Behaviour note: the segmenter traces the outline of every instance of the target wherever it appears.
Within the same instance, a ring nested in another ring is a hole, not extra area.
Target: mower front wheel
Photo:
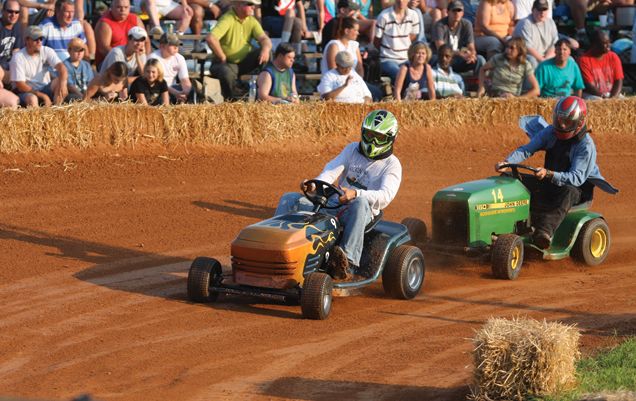
[[[499,236],[493,245],[491,253],[492,269],[493,274],[496,278],[503,279],[513,280],[517,278],[520,272],[522,266],[524,255],[524,247],[523,240],[518,235],[512,234],[504,234]]]
[[[302,314],[306,319],[323,320],[327,318],[331,312],[333,283],[332,279],[329,275],[324,273],[315,272],[308,275],[305,279],[303,286],[300,301]]]
[[[425,269],[424,258],[420,249],[415,246],[409,245],[401,245],[392,250],[382,274],[382,283],[386,294],[398,299],[412,299],[419,293],[424,281]]]
[[[590,266],[595,266],[601,264],[606,258],[609,252],[611,240],[609,228],[606,222],[601,218],[595,218],[585,223],[578,234],[577,239],[572,250],[572,256],[577,260]]]
[[[209,289],[212,284],[220,284],[222,277],[222,268],[220,263],[215,259],[204,257],[198,257],[193,261],[188,274],[187,291],[188,297],[191,301],[200,303],[213,302],[218,298],[218,293]]]

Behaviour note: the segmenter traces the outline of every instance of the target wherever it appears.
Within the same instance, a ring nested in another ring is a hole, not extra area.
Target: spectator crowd
[[[310,31],[305,0],[133,0],[112,0],[108,7],[95,7],[94,15],[87,18],[85,0],[3,0],[0,36],[0,107],[40,107],[76,101],[130,101],[141,104],[160,105],[191,102],[195,91],[183,50],[183,34],[194,34],[192,53],[210,53],[210,76],[218,79],[223,98],[228,101],[243,98],[247,89],[241,76],[257,75],[255,98],[272,103],[298,103],[297,78],[309,70],[309,64],[303,56],[309,39],[320,45],[318,93],[322,99],[350,103],[373,102],[392,94],[395,100],[429,100],[466,96],[470,86],[477,96],[504,97],[561,97],[573,94],[590,100],[621,97],[625,75],[621,59],[611,48],[612,31],[605,25],[608,17],[634,6],[634,0],[565,0],[555,5],[554,0],[415,0],[315,0],[316,30]],[[572,19],[573,26],[568,35],[558,29],[555,15]],[[162,28],[161,19],[175,20],[174,30]],[[594,30],[587,25],[596,20],[602,25]],[[210,28],[204,32],[204,21],[209,21]]]

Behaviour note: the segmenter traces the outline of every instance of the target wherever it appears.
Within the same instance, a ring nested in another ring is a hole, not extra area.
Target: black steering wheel
[[[522,164],[512,163],[503,163],[498,166],[500,168],[511,168],[513,177],[521,181],[522,181],[522,177],[520,173],[519,174],[519,169],[523,169],[536,173],[540,170],[539,169],[534,167]]]
[[[345,195],[343,191],[334,185],[324,181],[315,179],[304,181],[305,188],[309,188],[313,184],[315,187],[315,191],[311,192],[303,188],[303,193],[316,207],[327,209],[335,209],[341,205],[331,206],[326,206],[330,197],[336,194],[339,196]]]

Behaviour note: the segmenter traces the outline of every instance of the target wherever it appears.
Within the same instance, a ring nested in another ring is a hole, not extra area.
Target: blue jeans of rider
[[[339,221],[343,226],[343,234],[340,240],[339,245],[345,253],[351,265],[359,266],[363,245],[365,227],[372,221],[373,217],[371,209],[367,201],[360,198],[356,198],[349,203],[334,209],[320,209],[325,213],[338,217]],[[281,198],[275,212],[275,216],[297,211],[312,211],[315,205],[300,193],[286,193]]]

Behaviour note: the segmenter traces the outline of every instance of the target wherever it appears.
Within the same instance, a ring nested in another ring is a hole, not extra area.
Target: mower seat
[[[370,223],[369,222],[365,228],[365,234],[371,231],[383,217],[383,211],[381,210],[378,215],[375,216]]]

